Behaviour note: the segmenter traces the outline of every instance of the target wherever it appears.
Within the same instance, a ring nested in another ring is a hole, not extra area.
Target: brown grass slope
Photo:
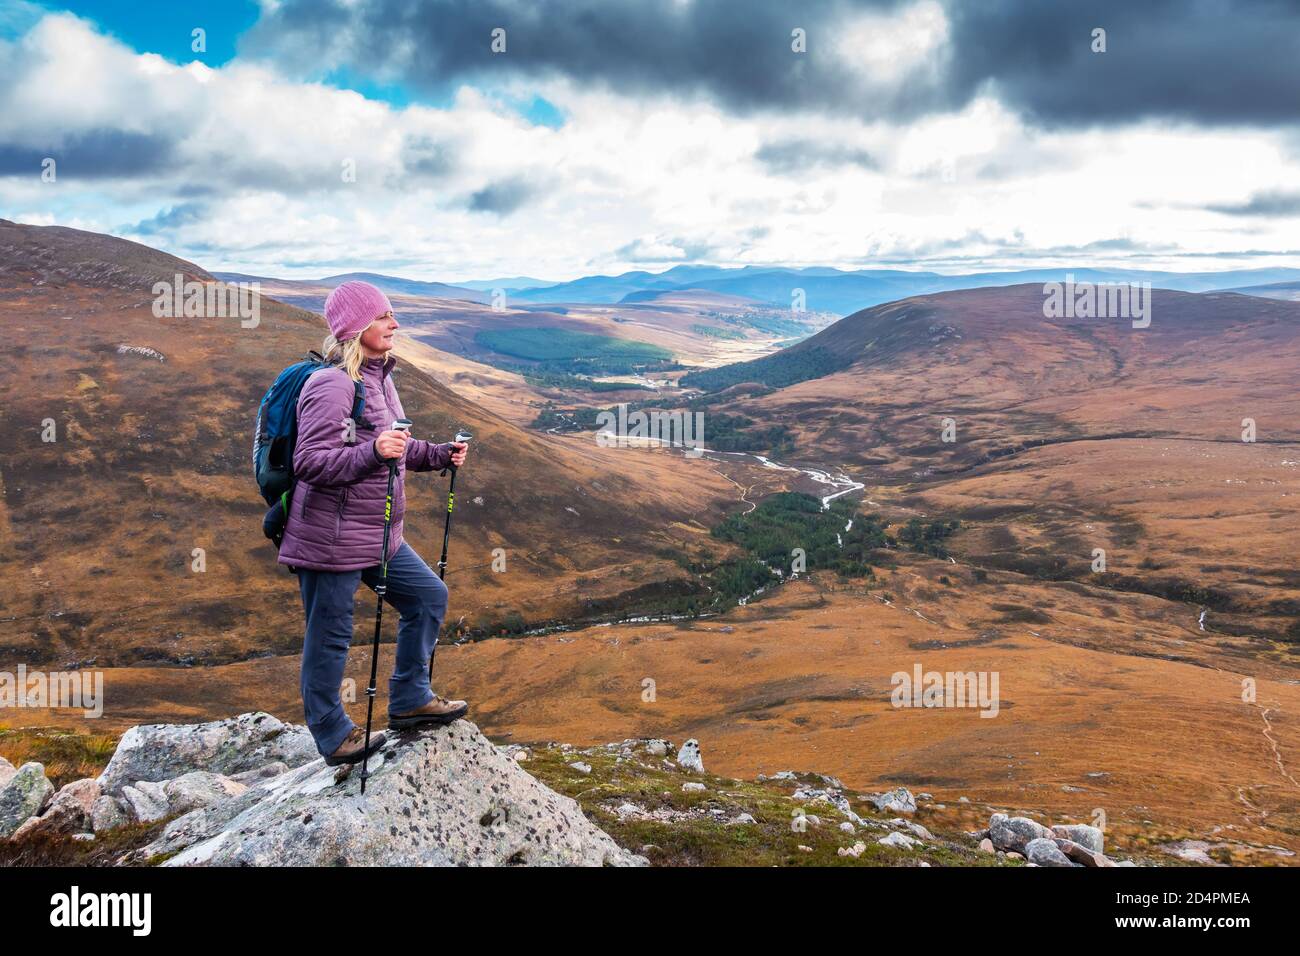
[[[1159,436],[1238,441],[1245,416],[1257,420],[1260,442],[1300,440],[1300,398],[1291,387],[1291,372],[1300,360],[1300,305],[1226,293],[1188,293],[1154,290],[1150,327],[1136,330],[1128,319],[1045,318],[1041,285],[1028,284],[915,297],[857,312],[785,351],[787,356],[820,349],[849,364],[841,371],[783,388],[762,398],[738,402],[735,408],[794,426],[807,446],[897,477],[922,469],[949,472],[1013,453],[1025,445],[1101,436]],[[957,422],[958,442],[941,442],[942,419],[950,417]]]
[[[207,274],[192,264],[133,243],[70,229],[3,224],[0,231],[5,266],[0,278],[0,315],[12,348],[0,371],[0,645],[0,664],[212,663],[294,651],[302,638],[296,580],[274,562],[274,548],[261,536],[262,503],[251,477],[251,429],[258,401],[279,370],[321,343],[324,321],[312,314],[263,297],[259,326],[243,329],[237,318],[154,318],[150,284],[179,272],[200,280]],[[713,513],[735,495],[730,484],[706,468],[688,476],[668,454],[599,448],[589,439],[561,439],[525,430],[465,400],[409,363],[395,373],[418,435],[443,440],[466,425],[475,433],[474,458],[458,482],[457,526],[452,557],[453,615],[489,623],[516,609],[529,621],[580,613],[588,602],[679,574],[670,552],[693,551]],[[432,565],[440,548],[446,485],[437,475],[410,477],[407,537]],[[495,548],[505,549],[507,573],[490,570]],[[151,349],[164,358],[117,350],[123,345]],[[57,441],[41,441],[47,419],[55,425]],[[205,570],[194,571],[195,549],[203,549]]]
[[[1293,540],[1300,529],[1300,397],[1294,387],[1294,369],[1300,366],[1300,305],[1227,293],[1154,292],[1150,327],[1136,330],[1128,319],[1046,318],[1041,285],[1020,285],[918,297],[858,312],[790,350],[824,348],[851,362],[842,371],[721,406],[795,432],[800,455],[821,466],[841,466],[868,486],[866,496],[898,521],[912,517],[960,519],[964,528],[950,544],[961,562],[1016,573],[1039,586],[1034,606],[1051,606],[1050,585],[1093,588],[1100,610],[1115,591],[1155,596],[1150,625],[1177,627],[1182,648],[1152,647],[1152,630],[1114,626],[1101,643],[1070,628],[1042,628],[1065,640],[1147,654],[1171,654],[1216,666],[1294,665],[1300,650],[1300,577],[1295,574]],[[1255,421],[1256,442],[1242,442],[1243,420]],[[1107,569],[1098,573],[1092,565],[1097,548],[1106,551]],[[943,441],[944,419],[955,422],[956,442]],[[1201,609],[1209,611],[1204,631],[1197,622]]]

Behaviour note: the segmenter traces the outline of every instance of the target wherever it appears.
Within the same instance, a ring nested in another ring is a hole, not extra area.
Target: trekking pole
[[[438,578],[445,580],[451,523],[454,506],[454,489],[457,467],[450,463],[444,471],[450,470],[450,476],[442,552],[437,567]],[[472,438],[472,434],[465,432],[458,432],[455,437],[454,442],[467,444]],[[433,654],[430,655],[429,674],[431,681],[433,672]]]
[[[377,596],[377,605],[370,677],[367,693],[368,699],[366,727],[361,775],[361,792],[364,796],[368,772],[368,761],[377,677],[377,666],[382,620],[382,611],[386,588],[388,556],[394,487],[398,464],[398,459],[391,459],[388,464],[389,470],[385,503],[381,558],[381,579],[375,589]],[[392,430],[409,431],[412,423],[404,418],[393,422]]]

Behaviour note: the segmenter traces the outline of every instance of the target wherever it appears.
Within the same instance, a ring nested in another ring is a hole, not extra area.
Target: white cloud
[[[938,267],[1020,265],[1019,254],[1122,238],[1168,252],[1300,247],[1300,226],[1288,219],[1250,220],[1203,211],[1211,202],[1234,202],[1296,181],[1300,159],[1282,133],[1157,125],[1046,131],[1029,128],[992,98],[975,99],[963,111],[896,126],[811,114],[730,115],[715,105],[660,96],[630,98],[556,79],[529,86],[509,82],[493,94],[462,86],[446,110],[414,105],[401,110],[346,90],[291,80],[260,64],[182,65],[135,53],[71,15],[50,15],[0,57],[0,142],[33,149],[103,128],[156,137],[167,155],[158,168],[116,180],[79,178],[62,159],[58,185],[40,183],[38,174],[0,176],[0,200],[11,218],[112,231],[178,207],[189,212],[161,231],[131,235],[213,268],[293,276],[368,268],[443,281],[519,273],[565,278],[592,272],[662,266],[690,255],[725,264],[870,265],[872,260],[921,256]],[[947,32],[932,4],[918,2],[893,21],[858,22],[871,36],[859,43],[866,69],[885,85],[941,55]],[[506,106],[537,94],[557,105],[567,120],[559,129],[531,125]],[[524,202],[508,216],[469,210],[469,196],[495,188]],[[1172,254],[1136,264],[1189,269],[1241,263],[1181,260]],[[782,163],[765,163],[754,155],[768,144],[787,144]],[[879,38],[907,39],[897,57],[885,57]],[[357,183],[343,184],[340,164],[351,157],[357,163]]]

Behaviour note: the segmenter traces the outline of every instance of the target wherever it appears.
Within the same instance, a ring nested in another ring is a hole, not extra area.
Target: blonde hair
[[[323,343],[321,353],[327,361],[337,362],[353,381],[362,381],[360,369],[365,357],[361,343],[361,337],[370,326],[366,326],[360,333],[341,343],[331,334],[327,335]]]

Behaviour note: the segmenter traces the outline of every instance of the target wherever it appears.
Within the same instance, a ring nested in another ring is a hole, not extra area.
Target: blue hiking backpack
[[[254,473],[260,492],[270,508],[263,521],[264,534],[280,547],[295,482],[292,459],[297,437],[297,406],[300,393],[308,378],[318,371],[336,366],[312,350],[305,360],[285,368],[262,398],[257,415],[253,447],[253,461]],[[359,428],[362,424],[365,400],[363,383],[355,381],[355,396],[351,417]]]

